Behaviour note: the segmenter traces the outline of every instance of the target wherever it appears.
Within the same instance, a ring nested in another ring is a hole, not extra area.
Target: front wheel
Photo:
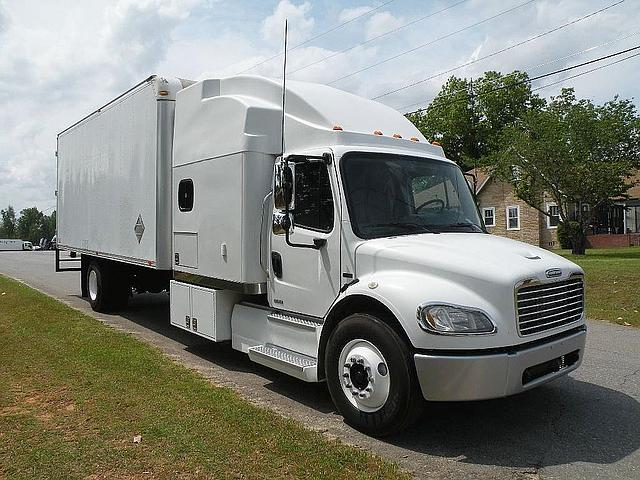
[[[338,410],[344,417],[346,422],[355,428],[373,436],[385,436],[405,428],[420,414],[424,403],[417,382],[408,345],[391,327],[377,317],[366,314],[354,314],[339,323],[329,337],[325,358],[325,369],[329,391]]]

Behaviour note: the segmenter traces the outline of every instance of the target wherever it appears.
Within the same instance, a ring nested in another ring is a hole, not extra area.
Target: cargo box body
[[[57,192],[57,239],[58,247],[157,269],[171,269],[171,157],[175,93],[183,87],[182,81],[154,76],[146,80],[58,135],[57,160],[58,187]]]

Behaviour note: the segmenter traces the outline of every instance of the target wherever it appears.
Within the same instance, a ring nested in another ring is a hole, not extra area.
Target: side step
[[[310,382],[317,382],[317,359],[277,346],[270,344],[264,344],[248,348],[248,354],[250,359],[255,362],[305,381]]]
[[[318,327],[322,326],[321,322],[314,319],[289,315],[282,313],[277,313],[270,313],[267,317],[269,321],[285,324],[295,327],[303,329],[314,330]]]

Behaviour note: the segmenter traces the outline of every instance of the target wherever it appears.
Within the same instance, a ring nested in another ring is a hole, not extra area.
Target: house
[[[544,202],[544,208],[552,213],[551,217],[545,215],[516,197],[512,186],[508,183],[488,174],[486,170],[474,169],[467,173],[474,175],[476,183],[476,192],[479,209],[488,231],[493,234],[506,237],[549,249],[560,248],[557,238],[557,227],[559,220],[558,209],[556,203],[550,200]]]
[[[540,205],[545,211],[550,212],[550,216],[545,215],[516,197],[511,184],[492,176],[484,169],[473,169],[469,173],[475,176],[477,201],[487,229],[490,233],[518,240],[548,249],[560,248],[557,236],[557,228],[559,217],[557,204],[550,198],[544,198]],[[587,244],[588,248],[619,247],[633,245],[640,245],[640,171],[630,181],[635,185],[627,191],[628,198],[615,199],[613,204],[596,210],[587,235]],[[590,208],[587,204],[582,208]]]
[[[640,247],[640,171],[631,178],[632,187],[627,192],[628,198],[622,198],[614,199],[613,204],[596,210],[587,236],[588,246],[594,248],[617,247],[636,245]]]

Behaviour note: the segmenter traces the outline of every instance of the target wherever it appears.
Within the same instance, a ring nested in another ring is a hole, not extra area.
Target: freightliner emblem
[[[562,273],[561,269],[557,268],[552,268],[554,269],[547,269],[545,273],[547,278],[553,278],[558,277],[562,275]]]
[[[145,228],[141,214],[139,214],[138,218],[134,227],[134,231],[138,241],[140,244]]]

